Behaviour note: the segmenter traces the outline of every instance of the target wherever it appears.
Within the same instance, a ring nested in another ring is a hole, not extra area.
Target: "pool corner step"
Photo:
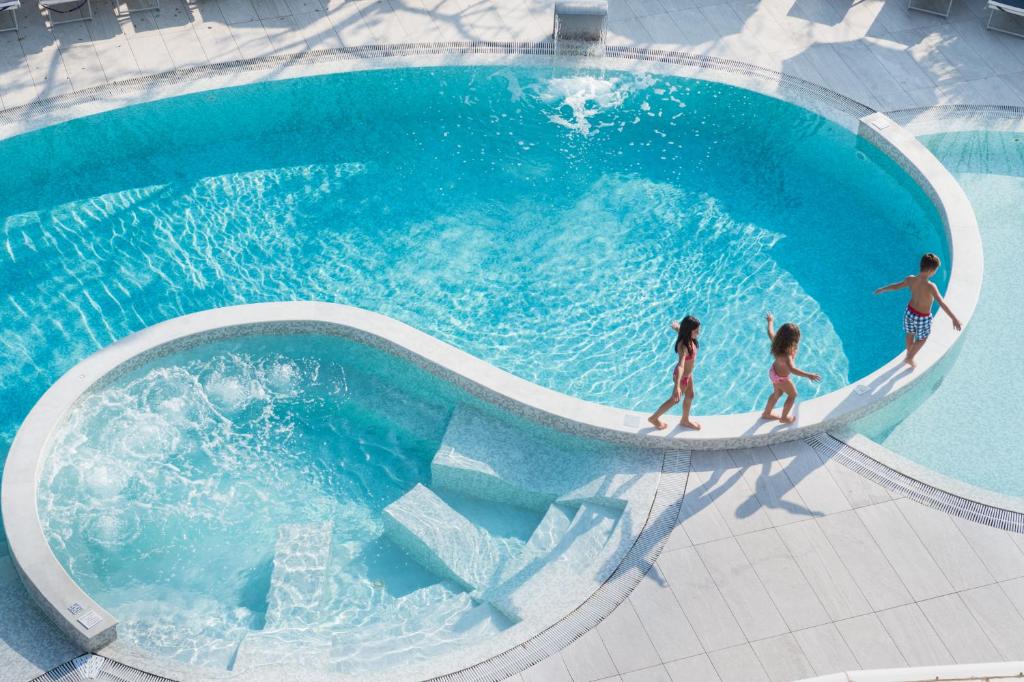
[[[314,621],[323,596],[325,576],[330,559],[333,523],[329,522],[302,524],[284,524],[278,527],[270,586],[267,596],[267,607],[265,629],[269,630]]]
[[[471,592],[490,586],[504,554],[489,534],[468,520],[425,486],[417,484],[400,498],[386,507],[382,515],[386,535],[420,564],[440,577],[454,581]]]
[[[623,512],[618,508],[591,501],[584,501],[576,510],[571,522],[549,551],[538,553],[534,558],[546,557],[545,561],[524,563],[500,585],[484,594],[486,600],[513,621],[523,620],[547,610],[552,599],[570,598],[560,586],[576,585],[584,590],[597,588],[584,578],[589,575],[596,577],[601,571],[601,566],[597,563]]]
[[[441,443],[431,463],[432,487],[441,490],[449,490],[485,500],[543,511],[562,496],[574,491],[584,491],[603,473],[594,469],[595,459],[551,444],[476,409],[459,406],[453,413]]]

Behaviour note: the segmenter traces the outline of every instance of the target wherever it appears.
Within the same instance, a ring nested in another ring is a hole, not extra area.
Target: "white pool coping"
[[[795,425],[760,421],[758,413],[705,416],[701,432],[673,429],[660,432],[647,425],[646,414],[587,402],[525,381],[396,320],[358,308],[318,302],[287,302],[238,306],[179,317],[139,331],[99,351],[72,368],[43,395],[24,422],[11,447],[3,475],[2,516],[12,557],[28,589],[56,623],[78,644],[91,652],[109,643],[115,635],[113,617],[86,595],[61,567],[43,535],[37,511],[36,488],[49,436],[80,395],[112,372],[175,341],[246,326],[280,323],[322,324],[344,330],[345,335],[389,350],[494,403],[564,431],[651,448],[720,449],[763,446],[839,428],[890,402],[927,375],[960,339],[946,316],[937,316],[930,341],[918,356],[919,368],[911,373],[903,369],[901,354],[870,375],[841,389],[797,404]],[[951,174],[917,139],[883,114],[873,113],[858,120],[857,134],[889,156],[918,182],[934,203],[946,229],[951,260],[946,300],[966,326],[973,314],[980,292],[983,270],[980,235],[971,204]],[[122,97],[87,99],[71,106],[26,108],[26,119],[0,125],[0,139],[70,119],[156,99],[269,79],[266,70],[253,68],[210,78],[171,80],[151,89],[125,86]],[[508,55],[458,53],[364,59],[288,62],[272,73],[275,79],[366,69],[461,64],[551,64],[550,58],[515,57],[511,63]],[[654,63],[619,59],[605,60],[607,68],[647,71],[714,80],[782,97],[770,74],[748,73],[719,64],[701,66],[709,59],[659,51],[649,51],[657,57]],[[676,54],[682,63],[657,61]],[[97,621],[86,628],[90,616]]]

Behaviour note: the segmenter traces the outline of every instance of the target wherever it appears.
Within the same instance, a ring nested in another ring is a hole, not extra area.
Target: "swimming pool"
[[[188,677],[285,665],[363,680],[431,677],[511,648],[565,616],[607,578],[645,523],[662,464],[655,454],[559,434],[511,416],[388,352],[337,336],[328,326],[262,326],[196,336],[196,319],[171,320],[191,336],[115,366],[70,406],[48,443],[38,488],[38,512],[48,542],[71,578],[118,620],[118,646],[141,650],[149,668],[165,669],[168,660],[190,664]],[[221,320],[232,313],[209,311],[203,320]]]
[[[0,142],[0,161],[23,171],[9,179],[0,207],[5,229],[3,371],[0,375],[0,431],[7,440],[43,388],[88,352],[149,324],[190,311],[243,302],[314,299],[349,303],[391,315],[528,380],[590,401],[649,410],[663,400],[673,359],[668,321],[690,312],[705,320],[696,415],[756,410],[765,398],[763,316],[767,309],[804,327],[801,364],[824,375],[821,385],[800,387],[805,397],[839,388],[879,367],[899,351],[889,338],[871,330],[899,327],[897,304],[870,296],[872,289],[909,269],[923,250],[947,251],[935,210],[914,183],[876,149],[834,123],[799,107],[729,86],[674,77],[630,73],[496,67],[385,70],[267,83],[153,102],[67,123]]]
[[[898,454],[950,478],[1016,498],[1024,494],[1024,474],[1019,463],[1024,434],[1017,394],[1024,381],[1024,370],[1015,341],[1024,331],[1024,325],[1016,314],[1020,277],[1019,255],[1024,247],[1024,234],[1021,230],[1020,207],[1024,199],[1024,133],[978,131],[945,133],[923,136],[922,141],[947,166],[964,188],[976,212],[984,248],[985,269],[981,298],[955,362],[949,362],[940,383],[934,381],[912,389],[908,397],[858,423],[856,428]]]

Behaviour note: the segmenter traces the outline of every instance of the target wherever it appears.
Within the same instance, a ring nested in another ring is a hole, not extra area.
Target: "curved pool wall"
[[[154,360],[213,341],[251,335],[311,334],[336,336],[388,352],[493,403],[501,399],[520,413],[537,414],[508,395],[518,395],[528,402],[544,391],[405,325],[375,313],[336,304],[293,302],[250,305],[207,311],[169,320],[130,336],[89,357],[57,382],[37,404],[12,446],[3,479],[3,512],[13,559],[27,587],[58,625],[82,647],[92,650],[109,645],[116,636],[116,619],[74,582],[55,557],[42,531],[38,516],[38,480],[56,428],[83,398]],[[620,498],[624,514],[602,554],[593,564],[597,571],[585,594],[569,590],[565,597],[574,599],[605,588],[612,576],[624,566],[637,579],[643,574],[625,560],[638,545],[646,563],[674,525],[671,511],[681,495],[686,473],[666,463],[673,452],[632,446],[622,453],[634,463],[624,468],[622,459],[594,495]],[[575,610],[570,603],[560,611],[517,624],[484,644],[467,648],[464,652],[383,675],[427,677],[464,668],[520,646],[527,637],[563,637],[561,647],[580,634],[566,614]],[[150,670],[173,675],[190,674],[188,667],[150,656],[120,642],[114,656]],[[628,579],[611,590],[621,602],[632,586]],[[212,678],[231,674],[202,668],[202,675]],[[652,527],[661,536],[641,542],[642,535]],[[473,477],[472,488],[480,493],[490,487]],[[608,611],[618,602],[605,597],[598,605]],[[560,416],[562,430],[571,430],[571,420]],[[661,486],[667,488],[672,499],[659,499]],[[541,595],[526,594],[523,598],[527,604]],[[496,480],[498,500],[504,487]],[[557,478],[556,461],[550,477]],[[371,679],[365,673],[357,679]]]
[[[831,118],[858,130],[866,149],[880,149],[917,180],[933,201],[946,230],[951,253],[950,283],[947,293],[967,321],[973,302],[980,254],[973,252],[975,227],[969,208],[957,186],[933,157],[909,136],[901,137],[897,125],[877,129],[853,118],[867,110],[854,102],[806,82],[763,69],[724,60],[661,51],[630,49],[621,52],[636,61],[615,58],[600,63],[611,67],[703,77],[722,82],[737,82],[776,97],[794,100],[829,113]],[[544,47],[509,45],[401,46],[378,50],[378,54],[399,55],[364,63],[352,57],[372,56],[373,51],[324,51],[282,60],[248,60],[243,66],[211,67],[198,70],[186,70],[77,96],[79,105],[58,111],[53,102],[37,110],[26,109],[27,123],[3,131],[7,135],[59,119],[66,120],[99,108],[111,108],[111,101],[100,100],[104,93],[121,105],[224,85],[225,81],[210,76],[215,75],[237,82],[296,76],[306,73],[319,73],[420,63],[436,64],[499,63],[510,59],[494,53],[511,52],[517,55],[512,63],[521,63],[520,53],[543,54]],[[726,435],[764,436],[766,440],[782,440],[799,435],[804,427],[815,429],[844,422],[871,409],[873,404],[902,390],[909,377],[898,372],[899,364],[896,359],[848,387],[800,403],[795,427],[752,423],[749,414],[738,420],[715,416],[705,419],[705,430],[699,433],[669,432],[673,438],[685,438],[692,447],[728,447],[745,441],[727,440]],[[932,341],[921,356],[924,370],[956,339],[940,315]],[[628,429],[637,427],[632,416],[622,423]],[[70,100],[60,97],[56,104],[68,104]],[[33,111],[44,118],[34,118]]]
[[[925,374],[958,341],[950,326],[940,317],[932,341],[921,356],[922,370],[909,377],[899,373],[899,357],[855,385],[803,404],[796,427],[783,429],[760,426],[749,414],[710,418],[701,434],[675,433],[652,437],[639,425],[637,414],[585,403],[531,386],[538,400],[524,412],[569,430],[661,447],[722,448],[781,441],[844,424],[896,396]],[[941,215],[950,240],[952,264],[947,300],[968,320],[976,302],[981,274],[981,254],[973,214],[958,186],[929,152],[880,114],[866,116],[858,123],[851,123],[853,115],[868,113],[838,96],[848,109],[837,117],[880,148],[922,183]],[[92,610],[103,616],[102,608],[80,593],[54,559],[39,529],[33,505],[25,506],[24,494],[35,496],[36,463],[25,459],[35,450],[40,453],[48,434],[21,430],[4,473],[4,526],[10,531],[12,552],[27,585],[57,622],[78,642],[93,649],[104,643],[52,604],[66,604],[65,595],[82,598],[78,612]],[[194,74],[176,73],[162,78],[168,89],[143,94],[130,83],[115,91],[122,99],[102,100],[104,93],[92,93],[75,107],[56,114],[58,103],[32,112],[16,112],[0,134],[5,137],[61,120],[158,97],[268,78],[267,69],[280,68],[276,77],[295,77],[310,73],[367,67],[349,61],[339,68],[337,54],[253,66],[203,81],[194,81]],[[800,99],[811,90],[777,74],[735,63],[709,63],[707,59],[673,53],[638,51],[628,56],[664,63],[657,67],[670,70],[682,62],[685,74],[729,81],[777,96]],[[78,396],[85,378],[71,371],[42,398],[25,425],[38,427],[57,415],[69,392]],[[468,362],[496,381],[527,384],[469,357]],[[472,46],[459,46],[454,61],[473,63]],[[813,108],[834,111],[817,91],[809,96]],[[523,407],[517,395],[506,395],[496,396],[502,404]],[[434,46],[427,61],[452,63],[452,56],[436,56],[441,50]],[[29,493],[19,494],[15,481],[28,482]],[[514,52],[513,46],[487,47],[488,51]],[[502,56],[485,58],[492,63],[508,60]],[[422,63],[422,54],[404,58]],[[49,574],[40,582],[37,567]],[[406,328],[402,334],[426,336]]]

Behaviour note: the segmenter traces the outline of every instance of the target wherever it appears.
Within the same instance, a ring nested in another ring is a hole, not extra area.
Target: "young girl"
[[[692,373],[699,344],[700,322],[695,317],[688,315],[679,323],[672,322],[672,328],[678,331],[674,349],[679,359],[673,371],[673,392],[670,398],[663,403],[654,414],[649,417],[649,421],[659,430],[667,429],[667,424],[659,418],[683,398],[681,426],[697,430],[701,428],[700,424],[690,419],[690,410],[694,396]]]
[[[774,316],[770,312],[766,315],[768,336],[771,342],[771,352],[775,360],[769,370],[773,391],[761,416],[763,419],[778,420],[784,423],[792,423],[795,419],[790,413],[796,401],[798,394],[791,378],[792,374],[817,382],[821,380],[820,374],[806,372],[796,367],[794,363],[800,340],[800,329],[795,323],[786,323],[779,328],[778,333],[774,329]],[[784,392],[787,396],[781,416],[772,412],[777,401]]]

